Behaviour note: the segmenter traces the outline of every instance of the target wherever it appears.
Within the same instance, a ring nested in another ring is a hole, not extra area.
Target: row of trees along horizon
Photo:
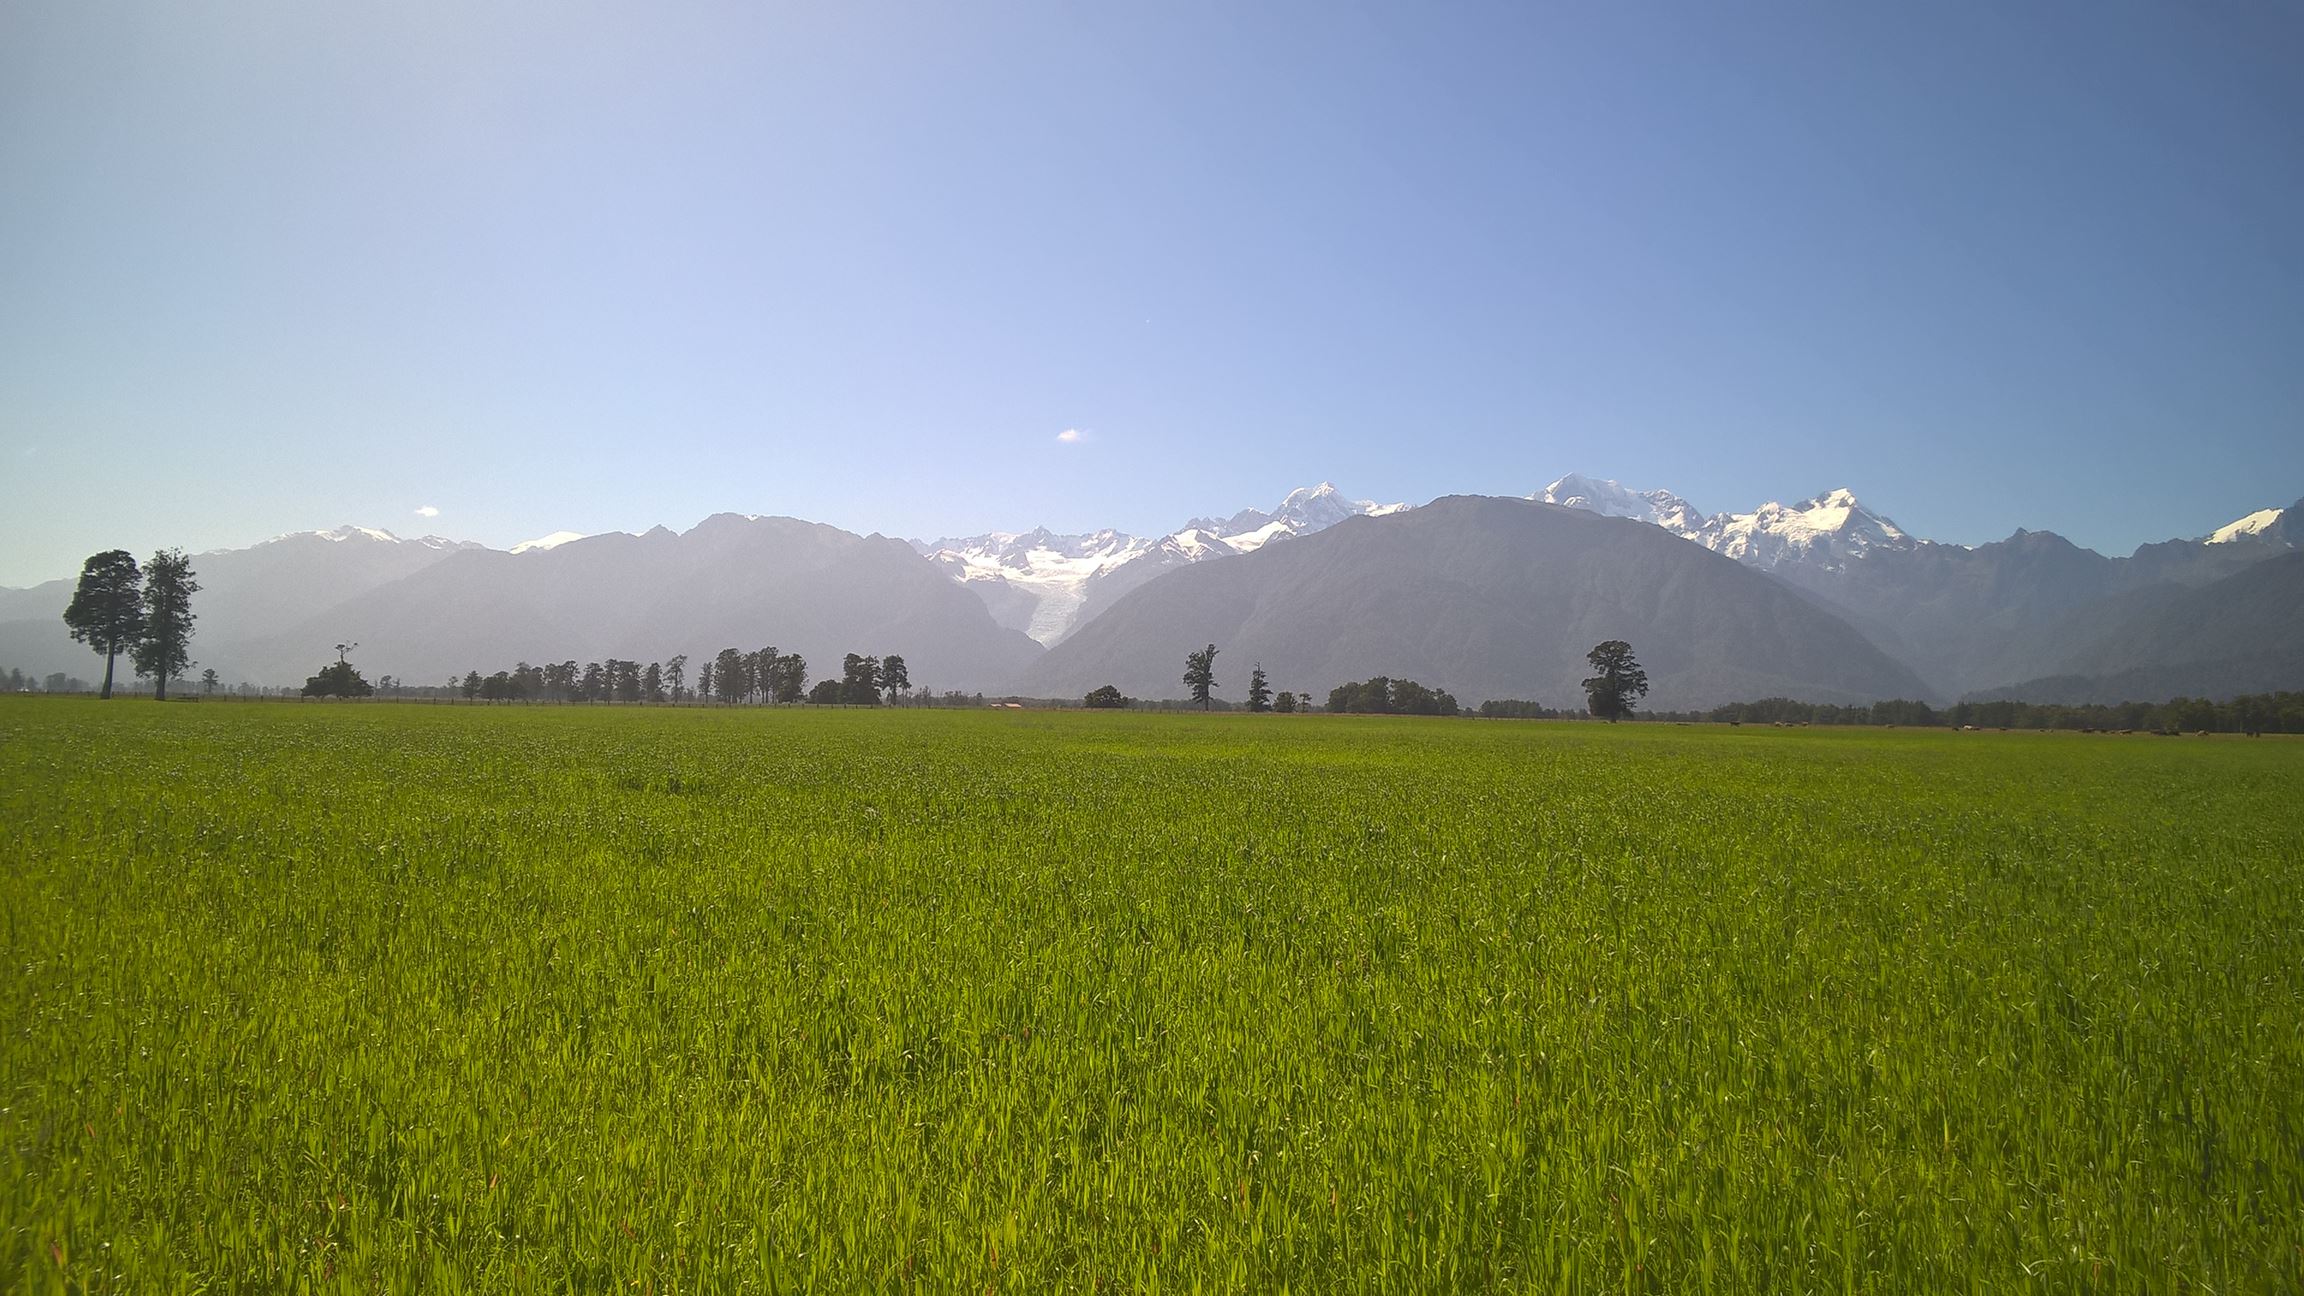
[[[1446,690],[1383,675],[1335,686],[1320,707],[1308,692],[1272,689],[1260,662],[1252,665],[1245,709],[1251,712],[1309,712],[1545,719],[1579,718],[1780,725],[1853,725],[2174,733],[2304,733],[2304,692],[2277,692],[2216,700],[2179,697],[2168,701],[2059,705],[2007,700],[1960,702],[1942,709],[1908,698],[1845,706],[1770,697],[1695,711],[1637,712],[1651,687],[1628,642],[1610,639],[1586,654],[1595,675],[1582,680],[1587,705],[1580,712],[1519,699],[1490,699],[1471,712]],[[414,686],[387,674],[371,685],[347,659],[353,643],[334,644],[338,659],[305,681],[301,695],[320,698],[421,697],[503,702],[771,705],[984,704],[983,694],[915,692],[904,656],[845,654],[840,675],[809,686],[806,658],[771,646],[751,652],[726,647],[698,666],[696,686],[688,687],[686,654],[646,664],[621,659],[517,665],[484,677],[475,669],[440,686]],[[159,550],[142,566],[124,549],[90,555],[63,617],[72,637],[105,658],[100,697],[113,696],[117,658],[127,654],[138,677],[152,680],[157,700],[192,666],[193,596],[200,588],[187,555],[174,548]],[[1235,708],[1215,700],[1217,644],[1187,653],[1182,678],[1192,704],[1206,710]],[[1089,692],[1081,703],[1092,710],[1150,706],[1108,684]],[[59,672],[42,680],[46,692],[86,692],[86,682]],[[12,668],[0,680],[9,692],[31,692],[31,678]],[[202,673],[202,692],[214,694],[221,684],[213,668]]]

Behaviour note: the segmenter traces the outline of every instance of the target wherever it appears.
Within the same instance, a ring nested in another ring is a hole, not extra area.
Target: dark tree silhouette
[[[1113,685],[1107,684],[1089,692],[1085,697],[1084,706],[1093,709],[1118,709],[1127,707],[1128,699]]]
[[[1592,715],[1614,723],[1633,711],[1638,700],[1649,692],[1647,676],[1635,659],[1628,642],[1611,639],[1598,645],[1588,654],[1588,661],[1597,674],[1581,682],[1588,696],[1588,709]]]
[[[908,692],[911,686],[905,661],[901,655],[890,654],[881,659],[879,680],[880,686],[890,697],[890,701],[894,702],[898,695]]]
[[[685,700],[685,675],[688,658],[684,653],[670,658],[665,662],[662,678],[673,702]]]
[[[1248,696],[1249,709],[1253,712],[1264,712],[1272,710],[1272,692],[1259,662],[1253,665]]]
[[[880,662],[878,658],[849,653],[843,658],[843,674],[839,696],[841,702],[854,705],[876,705],[880,699]]]
[[[141,573],[132,555],[123,550],[108,550],[87,558],[73,597],[63,616],[74,640],[85,643],[107,659],[100,697],[109,698],[112,692],[115,660],[119,654],[131,651],[143,636],[144,620]]]
[[[302,690],[303,696],[320,697],[363,697],[372,695],[373,689],[348,662],[340,659],[337,663],[330,663],[314,676],[308,678]]]
[[[1208,710],[1212,705],[1211,692],[1217,685],[1213,670],[1213,661],[1220,649],[1210,643],[1204,650],[1188,653],[1186,671],[1181,679],[1190,690],[1190,699]]]
[[[187,556],[181,550],[171,549],[155,553],[145,568],[143,632],[130,652],[138,673],[155,679],[155,700],[165,700],[168,682],[193,664],[188,654],[195,616],[191,609],[191,595],[200,590]]]

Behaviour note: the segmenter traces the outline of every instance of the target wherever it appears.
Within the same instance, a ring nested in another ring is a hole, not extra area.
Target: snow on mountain
[[[1706,520],[1699,539],[1716,552],[1766,570],[1797,561],[1833,570],[1850,559],[1873,551],[1911,549],[1919,543],[1885,517],[1866,510],[1849,490],[1837,489],[1790,507],[1774,501],[1746,514],[1720,514]]]
[[[515,554],[538,550],[549,550],[566,543],[586,538],[586,533],[561,530],[542,537],[521,542],[511,547],[509,552]]]
[[[2278,525],[2288,510],[2281,508],[2268,508],[2250,514],[2214,531],[2202,543],[2225,544],[2266,533]]]
[[[1792,562],[1835,570],[1850,559],[1873,551],[1910,549],[1921,543],[1885,517],[1865,509],[1849,490],[1837,489],[1793,505],[1772,502],[1750,512],[1700,515],[1687,501],[1667,491],[1637,492],[1612,481],[1570,474],[1529,498],[1598,513],[1648,522],[1748,565],[1769,570]]]
[[[1087,584],[1096,576],[1143,554],[1154,542],[1108,529],[1086,534],[1062,535],[1040,528],[1024,533],[995,532],[968,538],[941,538],[932,542],[912,542],[915,549],[950,576],[980,595],[1003,626],[1022,631],[1041,643],[1051,642],[1069,629],[1083,602]]]
[[[1169,567],[1253,551],[1282,536],[1311,534],[1352,516],[1389,514],[1408,506],[1347,499],[1331,482],[1293,491],[1271,512],[1247,508],[1227,519],[1196,518],[1162,538],[1137,537],[1109,529],[1083,534],[1057,534],[1044,529],[912,542],[914,549],[983,598],[1001,625],[1021,630],[1044,645],[1057,642],[1078,626],[1093,594],[1110,598]]]
[[[388,530],[346,524],[329,530],[294,532],[274,536],[261,543],[270,544],[301,539],[316,539],[334,543],[357,542],[372,542],[444,551],[483,547],[476,542],[453,540],[438,536],[402,537]],[[213,550],[209,553],[220,553],[228,550]]]
[[[1686,500],[1664,489],[1639,493],[1610,480],[1591,479],[1580,474],[1568,474],[1529,498],[1548,503],[1648,522],[1691,539],[1704,525],[1705,518]]]

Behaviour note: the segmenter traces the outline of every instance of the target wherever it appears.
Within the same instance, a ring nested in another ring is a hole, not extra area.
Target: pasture
[[[2269,1292],[2304,1286],[2304,741],[1227,715],[187,704],[0,698],[0,1280],[9,1291],[864,1291]]]

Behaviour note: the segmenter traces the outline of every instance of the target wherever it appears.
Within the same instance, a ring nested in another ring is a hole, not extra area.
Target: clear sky
[[[346,522],[504,544],[553,531],[684,527],[715,511],[782,513],[901,536],[1112,525],[1153,534],[1323,479],[1384,500],[1531,491],[1568,470],[1675,490],[1713,511],[1847,487],[1918,535],[1977,543],[2026,525],[2116,552],[2304,496],[2304,6],[2271,3],[1589,4],[973,3],[113,4],[0,2],[0,584],[67,576],[95,548],[217,547]]]

